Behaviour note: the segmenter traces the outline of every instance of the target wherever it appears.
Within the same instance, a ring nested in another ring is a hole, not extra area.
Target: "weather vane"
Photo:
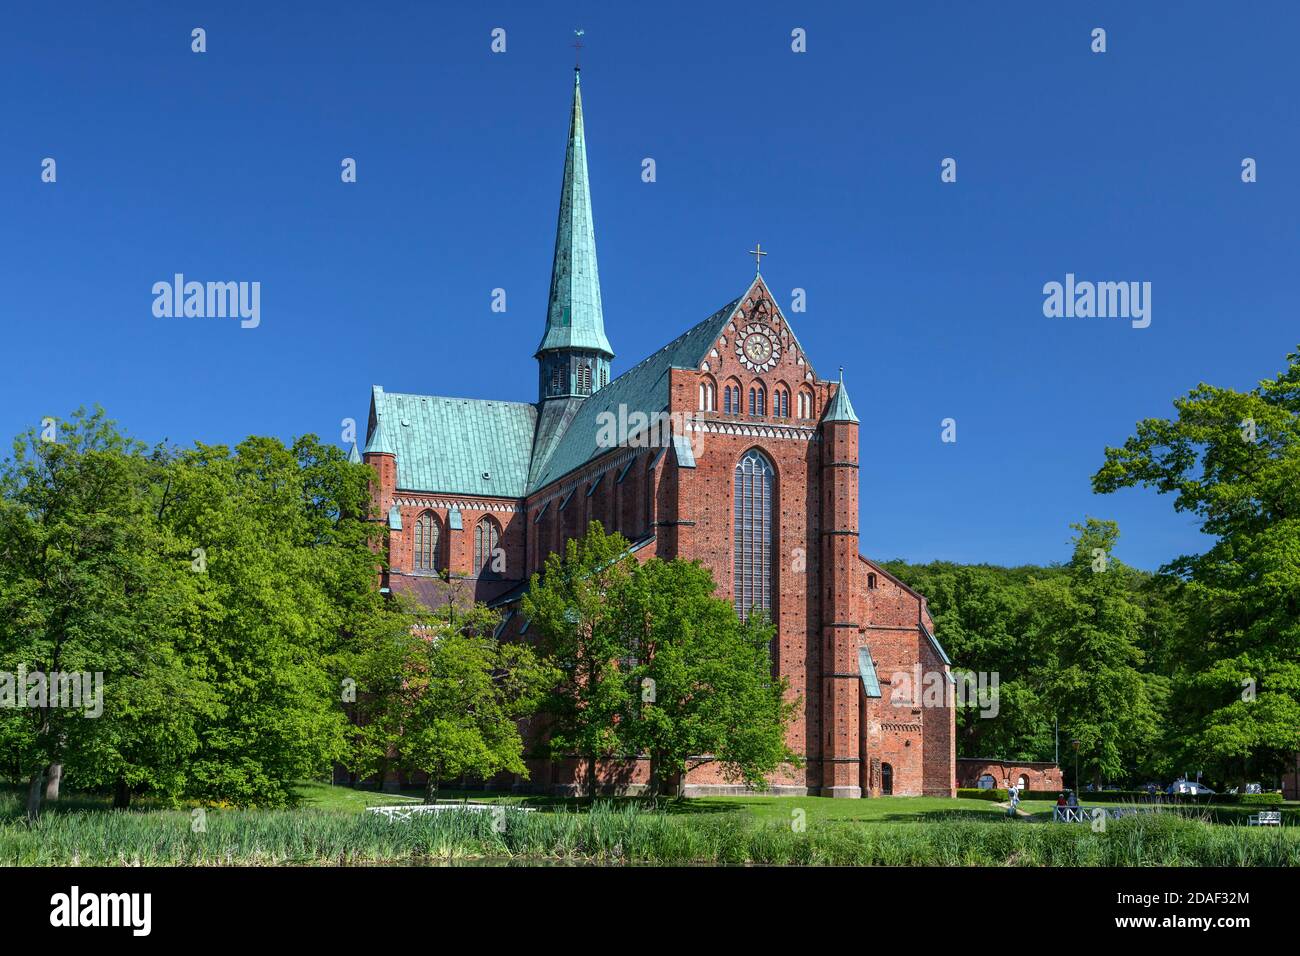
[[[575,41],[573,45],[575,49],[575,70],[580,72],[580,52],[583,45],[581,39],[585,34],[585,30],[581,28],[574,29]]]

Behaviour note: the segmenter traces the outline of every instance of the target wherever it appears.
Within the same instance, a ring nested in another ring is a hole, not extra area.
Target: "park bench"
[[[1247,826],[1281,826],[1282,811],[1260,811],[1260,812],[1249,816],[1247,822]]]

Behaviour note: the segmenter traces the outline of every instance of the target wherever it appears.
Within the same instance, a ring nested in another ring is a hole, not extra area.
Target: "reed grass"
[[[1156,814],[1108,822],[1105,833],[1094,833],[1088,826],[993,819],[957,819],[907,823],[857,823],[849,821],[810,821],[805,831],[736,814],[683,815],[655,812],[636,805],[595,804],[591,809],[528,813],[507,809],[496,826],[492,814],[442,813],[391,822],[375,814],[316,810],[209,810],[199,833],[188,810],[76,811],[47,815],[31,827],[18,817],[0,821],[0,865],[39,866],[86,865],[133,866],[438,864],[479,860],[528,863],[735,864],[890,866],[1300,866],[1300,828],[1252,828],[1218,825],[1173,814]]]

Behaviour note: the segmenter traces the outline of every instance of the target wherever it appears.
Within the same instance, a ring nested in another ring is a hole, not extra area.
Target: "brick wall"
[[[958,758],[955,762],[959,788],[976,788],[981,776],[988,774],[993,776],[996,788],[1005,788],[1018,785],[1022,777],[1028,781],[1028,790],[1063,790],[1062,772],[1056,764],[1049,762],[1025,762],[994,760],[982,758]]]

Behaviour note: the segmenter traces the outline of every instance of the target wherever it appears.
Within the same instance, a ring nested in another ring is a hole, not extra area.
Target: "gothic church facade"
[[[576,72],[546,323],[537,351],[538,373],[536,401],[483,401],[372,389],[364,459],[379,475],[371,493],[389,528],[383,587],[432,603],[446,600],[449,586],[501,610],[507,635],[528,639],[518,604],[531,575],[594,519],[628,538],[637,557],[698,559],[741,613],[765,612],[778,627],[771,657],[800,703],[788,739],[805,764],[776,774],[770,782],[777,793],[854,797],[894,794],[955,795],[955,729],[951,697],[894,704],[894,675],[926,675],[951,686],[950,663],[938,641],[925,599],[862,554],[858,523],[860,471],[888,464],[871,458],[870,420],[885,410],[866,404],[867,438],[842,381],[822,378],[760,275],[728,303],[616,377],[602,309],[579,77]],[[577,761],[535,761],[525,786],[550,792],[575,792],[582,777]],[[632,791],[648,781],[648,761],[621,761],[601,766],[602,785]],[[609,442],[609,421],[640,423],[663,416],[677,425],[667,437],[623,434]],[[688,774],[687,795],[735,791],[707,762]],[[867,512],[896,504],[868,503]]]

